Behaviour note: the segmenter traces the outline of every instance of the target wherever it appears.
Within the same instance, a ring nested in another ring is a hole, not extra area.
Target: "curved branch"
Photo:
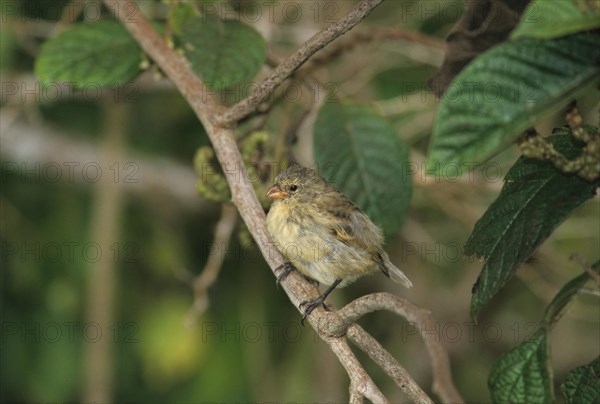
[[[216,119],[225,109],[209,95],[203,82],[190,68],[184,60],[171,49],[140,12],[135,3],[129,0],[105,0],[105,4],[121,21],[142,48],[172,81],[190,105],[204,126],[231,189],[232,199],[273,273],[284,263],[284,259],[271,242],[266,229],[265,215],[246,172],[242,158],[231,129],[214,124],[229,124],[251,112],[262,99],[261,91],[238,104]],[[358,304],[366,299],[360,299],[343,308],[340,317],[336,312],[328,313],[321,308],[317,309],[308,317],[308,321],[337,356],[349,375],[353,402],[360,402],[360,395],[376,403],[388,403],[386,399],[357,359],[342,336],[335,336],[318,327],[319,324],[336,323],[343,319],[346,325],[366,312],[376,310],[378,306],[364,311],[365,304]],[[270,77],[273,81],[264,83],[263,90],[270,91],[282,81],[315,52],[362,20],[381,0],[362,0],[346,17],[312,38],[275,70]],[[292,303],[298,308],[300,303],[318,296],[318,289],[295,271],[280,282]],[[438,362],[445,357],[448,370],[447,358],[443,350],[433,355]],[[446,384],[440,383],[441,396],[448,396],[444,390]],[[379,303],[382,308],[386,308],[386,304]],[[406,312],[407,318],[414,315]],[[413,306],[416,313],[421,310]]]
[[[372,341],[365,337],[353,324],[364,315],[377,310],[385,310],[393,312],[405,318],[413,324],[417,324],[421,336],[424,341],[432,363],[433,391],[445,401],[450,402],[464,402],[453,383],[450,368],[449,358],[442,344],[425,331],[435,329],[434,323],[428,310],[420,308],[409,301],[388,293],[374,293],[356,299],[335,313],[342,319],[342,325],[348,326],[348,336],[363,349],[374,359],[383,354],[381,346],[375,346]],[[388,358],[380,361],[388,366],[390,362]],[[396,379],[388,369],[384,368],[389,375]]]
[[[231,237],[237,221],[237,209],[229,204],[223,203],[222,208],[221,216],[216,226],[212,248],[216,248],[219,253],[209,254],[207,261],[201,273],[194,278],[192,283],[194,294],[194,301],[186,317],[186,324],[189,326],[195,324],[199,316],[208,308],[209,304],[208,290],[215,282],[221,269],[225,256],[222,252],[228,250]]]

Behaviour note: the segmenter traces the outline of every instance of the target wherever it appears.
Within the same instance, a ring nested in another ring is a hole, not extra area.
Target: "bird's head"
[[[266,196],[276,201],[281,200],[281,201],[308,202],[312,201],[324,186],[324,180],[312,169],[303,167],[297,164],[291,164],[288,168],[277,176],[274,183],[267,192]]]

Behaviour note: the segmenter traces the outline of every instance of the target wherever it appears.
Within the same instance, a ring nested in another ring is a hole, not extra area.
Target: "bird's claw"
[[[286,261],[286,262],[282,264],[275,269],[275,273],[279,273],[278,274],[276,278],[276,285],[279,286],[282,281],[293,271],[295,270],[295,267],[288,261]]]
[[[325,311],[330,311],[329,307],[325,304],[323,296],[319,296],[318,298],[313,299],[302,302],[299,306],[300,310],[304,308],[304,312],[300,323],[304,326],[304,321],[317,307],[322,306]]]

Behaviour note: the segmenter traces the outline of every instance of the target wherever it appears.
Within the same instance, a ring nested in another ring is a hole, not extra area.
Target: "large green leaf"
[[[511,39],[517,39],[526,37],[547,38],[554,38],[586,30],[589,30],[600,27],[600,6],[597,0],[554,0],[550,1],[546,0],[533,0],[528,6],[524,12],[521,20],[519,24],[511,34]]]
[[[476,255],[487,259],[474,287],[471,305],[471,314],[475,317],[477,311],[491,299],[509,279],[520,264],[530,257],[535,250],[570,213],[574,209],[593,196],[600,181],[593,183],[588,182],[575,175],[567,175],[555,168],[551,162],[535,160],[521,157],[506,175],[504,185],[499,196],[476,224],[465,246],[465,255]],[[548,139],[558,151],[568,158],[576,157],[581,151],[567,131],[563,131]]]
[[[321,174],[341,190],[362,209],[377,224],[382,227],[387,237],[394,235],[399,229],[406,215],[412,191],[412,184],[408,164],[408,149],[389,123],[369,106],[334,103],[326,103],[321,109],[314,128],[314,145],[315,159],[319,166]]]
[[[549,344],[546,331],[541,330],[533,338],[520,344],[503,354],[493,365],[488,380],[489,389],[494,403],[526,403],[530,404],[541,403],[549,403],[553,401],[552,377],[552,371],[549,361]]]
[[[552,40],[526,39],[504,43],[479,56],[460,73],[443,97],[436,116],[427,167],[431,171],[443,173],[444,164],[480,163],[511,144],[519,134],[532,125],[541,117],[564,106],[575,91],[598,80],[600,53],[600,35],[593,35],[584,33]]]
[[[101,87],[112,86],[125,83],[133,79],[140,73],[141,51],[137,44],[121,24],[113,21],[101,21],[91,24],[79,24],[68,30],[63,32],[45,43],[36,61],[35,71],[41,83],[45,85],[55,82],[70,82],[79,87],[90,85]]]
[[[213,88],[225,88],[251,80],[257,73],[266,59],[266,44],[261,35],[251,27],[237,20],[222,20],[201,16],[188,18],[183,27],[180,38],[186,56],[190,61],[194,70],[203,77],[206,84]]]
[[[488,381],[489,388],[494,402],[539,403],[552,402],[554,396],[552,371],[550,361],[550,344],[548,340],[548,336],[552,327],[560,318],[568,305],[584,284],[590,281],[590,275],[585,272],[567,283],[559,292],[548,306],[538,332],[530,339],[505,352],[494,364],[490,373]],[[594,384],[587,380],[589,369],[575,375],[570,381],[568,392],[582,394],[587,397],[593,397],[594,391]],[[593,266],[597,272],[600,268],[600,262]]]
[[[584,366],[576,368],[569,372],[565,381],[561,386],[561,390],[568,404],[594,404],[600,402],[600,356],[590,363]]]

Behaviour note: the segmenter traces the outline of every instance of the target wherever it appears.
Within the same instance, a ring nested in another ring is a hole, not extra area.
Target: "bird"
[[[328,295],[337,287],[345,287],[364,275],[380,272],[392,280],[409,288],[413,285],[406,275],[390,261],[389,257],[383,248],[383,237],[382,232],[359,207],[333,185],[325,180],[314,170],[292,162],[287,168],[278,175],[266,193],[267,197],[273,200],[266,219],[267,230],[275,246],[288,261],[277,269],[279,273],[276,283],[279,283],[295,268],[308,279],[330,287],[318,297],[304,302],[299,307],[304,309],[302,321],[316,308],[321,306],[328,311],[325,301]]]

